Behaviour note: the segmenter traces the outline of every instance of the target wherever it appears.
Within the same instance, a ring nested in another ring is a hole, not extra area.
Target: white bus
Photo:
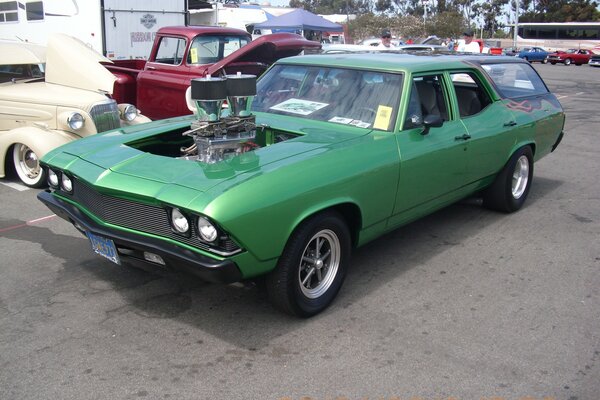
[[[543,47],[547,49],[569,49],[573,48],[586,49],[591,49],[600,46],[600,22],[570,22],[566,23],[519,23],[518,28],[518,47],[531,46],[536,46]]]

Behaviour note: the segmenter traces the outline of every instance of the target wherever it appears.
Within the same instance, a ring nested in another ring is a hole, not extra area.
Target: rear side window
[[[181,64],[186,45],[186,41],[181,38],[166,37],[162,37],[159,44],[156,56],[155,61],[159,63],[177,65]]]
[[[539,76],[529,64],[525,63],[500,63],[498,64],[486,64],[481,66],[488,74],[495,84],[502,97],[509,98],[514,98],[544,94],[549,92]]]

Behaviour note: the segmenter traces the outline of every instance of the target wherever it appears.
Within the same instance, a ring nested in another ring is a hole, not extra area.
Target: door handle
[[[464,134],[460,136],[456,136],[455,139],[456,140],[467,140],[471,138],[471,135],[467,134]]]
[[[147,66],[146,69],[150,70],[154,70],[157,68],[153,66]]]
[[[511,122],[504,123],[504,127],[509,127],[516,126],[517,124],[517,122],[515,121],[509,121]]]

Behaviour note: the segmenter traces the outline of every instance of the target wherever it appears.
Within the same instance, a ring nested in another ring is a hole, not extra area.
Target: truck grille
[[[98,133],[118,128],[120,127],[119,112],[117,104],[115,100],[109,100],[108,102],[97,104],[93,106],[90,112]]]
[[[227,236],[221,236],[217,247],[213,247],[200,241],[197,236],[196,227],[192,228],[194,232],[189,238],[172,232],[167,210],[163,207],[145,204],[99,193],[89,186],[77,179],[73,179],[73,190],[72,199],[100,219],[111,224],[175,240],[197,248],[224,256],[232,255],[241,251],[238,245]],[[59,193],[66,195],[63,191]]]

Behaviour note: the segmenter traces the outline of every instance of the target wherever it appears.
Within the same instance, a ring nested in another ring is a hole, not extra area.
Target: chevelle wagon
[[[304,318],[320,312],[333,301],[347,274],[352,249],[467,196],[480,195],[485,207],[503,212],[515,212],[523,206],[532,185],[534,163],[554,150],[563,136],[565,116],[560,104],[528,62],[512,57],[441,55],[412,55],[389,53],[299,56],[280,60],[256,82],[253,77],[241,74],[192,80],[188,105],[197,112],[193,115],[122,128],[70,143],[49,153],[42,161],[51,189],[39,193],[39,200],[89,238],[93,251],[115,263],[140,263],[186,270],[212,282],[231,282],[264,276],[268,293],[276,308]],[[227,98],[229,109],[220,116],[222,100]]]

